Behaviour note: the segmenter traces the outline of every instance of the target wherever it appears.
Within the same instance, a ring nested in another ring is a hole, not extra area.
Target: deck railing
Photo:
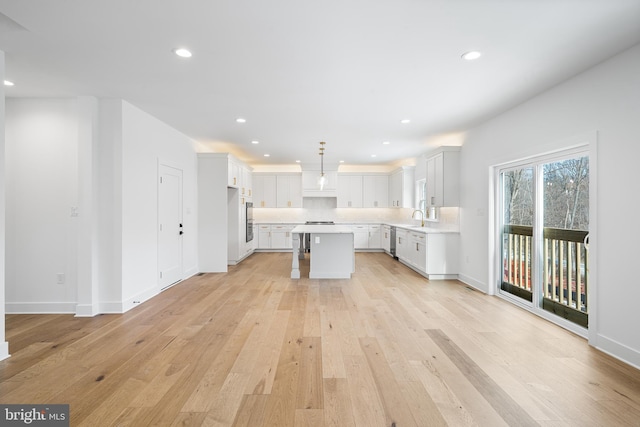
[[[584,241],[589,231],[552,228],[543,228],[543,299],[542,304],[543,308],[586,327],[588,319],[588,303],[587,299],[588,279],[588,258]],[[533,300],[531,274],[533,228],[529,226],[506,225],[503,233],[504,267],[502,289],[531,301]]]

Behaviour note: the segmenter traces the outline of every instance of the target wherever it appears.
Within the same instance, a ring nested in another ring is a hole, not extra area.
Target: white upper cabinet
[[[408,166],[403,166],[392,173],[389,177],[389,207],[398,208],[413,208],[414,174],[414,167]]]
[[[253,182],[253,189],[252,194],[254,205],[254,207],[261,208],[275,208],[277,205],[277,201],[276,192],[277,194],[276,178],[275,174],[268,175],[254,174],[252,178]]]
[[[301,175],[297,174],[292,175],[277,175],[276,180],[276,207],[281,208],[302,208],[302,191]]]
[[[363,207],[368,208],[385,208],[389,206],[389,175],[363,175]]]
[[[337,208],[359,208],[363,207],[363,177],[360,175],[338,175],[337,198]]]
[[[427,158],[426,165],[426,200],[428,206],[441,207],[452,207],[459,206],[459,147],[441,147],[438,153]]]
[[[252,179],[252,173],[251,168],[240,166],[240,172],[241,178],[240,185],[241,195],[247,198],[253,198]]]
[[[240,186],[241,174],[241,168],[240,164],[230,157],[229,156],[228,163],[228,179],[227,186],[237,188]]]

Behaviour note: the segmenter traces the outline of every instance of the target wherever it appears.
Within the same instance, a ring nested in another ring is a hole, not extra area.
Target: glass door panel
[[[502,275],[501,286],[502,290],[532,303],[533,299],[532,266],[533,230],[535,207],[534,174],[534,167],[527,167],[501,172],[502,210],[502,232],[501,236],[502,254]]]
[[[543,194],[543,240],[542,308],[580,325],[586,327],[588,322],[588,303],[587,299],[588,273],[588,257],[585,245],[589,228],[589,164],[588,157],[582,157],[542,164],[543,178],[542,190]]]

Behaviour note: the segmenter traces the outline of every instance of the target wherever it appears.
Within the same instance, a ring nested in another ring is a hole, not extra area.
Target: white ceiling
[[[640,42],[640,0],[320,0],[179,0],[0,0],[0,49],[6,52],[6,78],[16,84],[5,89],[8,97],[74,96],[121,97],[198,141],[202,151],[231,151],[252,165],[318,161],[319,140],[327,141],[325,163],[343,160],[348,164],[385,164],[416,156],[435,146],[462,144],[465,130]],[[484,54],[478,61],[463,61],[462,53],[477,49]],[[175,56],[172,49],[185,46],[194,53],[189,60]],[[243,125],[234,120],[239,117],[247,118]],[[412,119],[410,124],[399,123],[404,118]]]

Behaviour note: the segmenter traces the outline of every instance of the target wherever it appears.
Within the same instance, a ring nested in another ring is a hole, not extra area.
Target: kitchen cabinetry
[[[426,174],[427,178],[426,187],[426,198],[428,206],[441,207],[446,207],[459,206],[459,147],[441,147],[438,153],[427,158],[426,163]]]
[[[292,250],[292,236],[291,232],[296,225],[291,224],[260,224],[258,227],[258,249],[265,250]]]
[[[293,225],[271,225],[271,249],[285,249],[292,250],[292,237],[291,232],[295,226]]]
[[[301,176],[298,173],[293,175],[276,175],[276,207],[281,208],[302,208]]]
[[[402,262],[431,280],[444,279],[457,279],[458,269],[459,243],[459,235],[456,233],[426,233],[410,231],[405,229],[398,228],[397,233],[396,252],[398,259]]]
[[[251,247],[251,250],[254,251],[258,248],[259,240],[259,232],[258,227],[255,223],[253,226],[253,238],[251,242],[249,242]]]
[[[373,249],[378,249],[382,248],[381,237],[381,225],[368,225],[368,248]]]
[[[390,253],[391,249],[391,233],[390,226],[386,225],[382,225],[384,226],[381,226],[381,240],[382,248],[385,252]]]
[[[241,178],[240,183],[240,187],[241,195],[247,198],[252,198],[253,191],[252,190],[252,173],[250,168],[246,167],[240,166],[240,174]]]
[[[397,228],[396,233],[396,255],[399,260],[408,260],[409,256],[409,252],[408,231],[400,228]]]
[[[338,175],[337,194],[337,208],[359,208],[363,207],[363,177],[360,175]]]
[[[239,184],[241,178],[240,165],[235,159],[230,156],[228,158],[227,178],[228,176],[227,182],[227,186],[231,187],[238,188]]]
[[[374,250],[378,250],[382,249],[381,236],[381,224],[352,224],[350,227],[354,234],[354,248],[357,250],[363,250],[367,249]]]
[[[389,206],[396,208],[413,208],[414,174],[414,167],[404,166],[393,172],[389,177]]]
[[[369,230],[367,225],[352,225],[351,228],[354,234],[354,245],[355,249],[369,249]]]
[[[253,184],[253,200],[255,208],[275,208],[277,205],[277,195],[276,175],[272,175],[254,174],[252,178]]]
[[[363,175],[363,188],[362,192],[363,200],[363,207],[368,208],[385,208],[389,206],[389,175]]]
[[[407,236],[408,240],[408,245],[406,253],[406,261],[413,267],[423,272],[426,272],[426,244],[427,236],[425,233],[409,232]]]
[[[260,224],[262,225],[258,225],[258,249],[271,249],[271,239],[270,241],[271,233],[271,225],[266,225]]]

